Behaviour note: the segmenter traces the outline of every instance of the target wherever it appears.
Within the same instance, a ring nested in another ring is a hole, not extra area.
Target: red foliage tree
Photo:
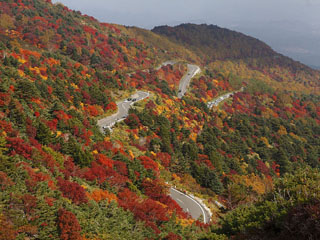
[[[158,180],[144,179],[142,183],[142,187],[144,188],[144,193],[151,198],[158,201],[165,195],[169,192],[168,191],[167,187],[163,184],[159,183],[159,181]]]
[[[46,124],[50,129],[50,130],[55,131],[57,128],[58,120],[56,119],[52,119],[54,120],[47,121]]]
[[[145,222],[147,226],[149,226],[157,233],[161,233],[157,226],[158,225],[165,221],[168,221],[169,219],[167,215],[167,209],[163,205],[158,202],[151,199],[142,200],[137,197],[134,193],[127,189],[126,189],[118,194],[118,201],[120,206],[126,209],[129,209],[134,214],[136,218]]]
[[[175,234],[171,232],[163,239],[166,240],[181,240],[182,238],[178,235]]]
[[[128,176],[128,171],[127,167],[125,163],[120,161],[114,161],[114,167],[117,172],[124,176]]]
[[[34,192],[36,187],[39,182],[48,181],[48,186],[50,181],[51,183],[51,179],[50,176],[45,174],[41,172],[36,172],[24,162],[22,162],[21,165],[24,165],[24,169],[28,172],[29,176],[29,179],[26,179],[25,182],[27,187],[30,192]]]
[[[107,173],[105,168],[101,165],[94,161],[94,162],[91,163],[91,168],[86,171],[84,175],[84,178],[88,180],[88,181],[92,181],[97,180],[99,184],[103,183],[106,179],[107,177]]]
[[[163,167],[164,166],[166,168],[168,168],[170,165],[171,157],[168,153],[162,152],[159,153],[158,152],[156,158],[159,159]]]
[[[125,119],[125,123],[132,128],[137,128],[140,124],[140,120],[138,116],[136,114],[132,113]]]
[[[37,129],[33,126],[32,121],[30,118],[27,118],[26,123],[26,132],[29,137],[34,139],[36,137]]]
[[[60,208],[58,212],[58,226],[61,240],[81,240],[82,238],[80,234],[81,230],[80,224],[79,223],[76,217],[73,213],[62,208]]]
[[[117,110],[117,105],[115,104],[117,103],[111,102],[106,106],[106,110],[111,110],[113,111]]]
[[[64,163],[64,169],[61,170],[61,172],[63,172],[65,176],[66,181],[68,179],[69,179],[70,176],[74,177],[75,176],[79,176],[80,168],[74,164],[73,160],[71,159],[73,158],[68,158]]]
[[[53,88],[50,86],[48,86],[47,89],[49,94],[51,95],[53,91]]]
[[[11,220],[10,222],[5,216],[1,215],[0,216],[0,240],[15,240],[18,233],[17,232],[14,226]]]
[[[0,171],[0,189],[3,190],[4,190],[9,186],[13,185],[13,183],[11,179],[9,178],[5,172]]]
[[[265,175],[268,175],[269,173],[269,169],[265,164],[263,161],[259,160],[257,160],[257,170],[258,170]]]
[[[36,197],[31,195],[32,194],[26,194],[21,197],[21,198],[23,202],[24,206],[25,212],[28,214],[32,213],[35,209],[37,205],[37,199]]]
[[[61,191],[63,196],[72,200],[72,202],[76,204],[87,203],[88,201],[87,196],[86,198],[85,190],[77,183],[68,181],[61,178],[59,178],[58,181],[58,185]]]
[[[10,102],[11,99],[10,94],[6,93],[4,93],[0,92],[0,106],[8,106]]]
[[[147,169],[151,169],[157,172],[159,171],[158,164],[150,158],[146,156],[140,156],[138,159],[140,160],[142,165]]]
[[[118,188],[125,187],[128,181],[129,181],[128,177],[124,176],[120,174],[116,171],[110,168],[108,168],[106,173],[107,175],[107,181],[112,185],[115,187],[120,187]]]
[[[147,108],[145,109],[153,110],[156,106],[152,100],[149,100],[145,107]]]
[[[187,214],[183,212],[182,208],[169,196],[167,195],[168,193],[168,187],[162,183],[161,184],[158,180],[144,179],[142,183],[142,185],[144,189],[144,193],[152,199],[156,201],[160,202],[167,206],[171,211],[175,211],[178,215],[184,218],[187,218],[188,216]]]
[[[98,154],[97,157],[97,161],[101,164],[106,167],[111,168],[113,167],[113,160],[109,158],[102,154]]]
[[[15,155],[18,154],[28,159],[31,159],[32,149],[27,143],[25,143],[23,139],[19,138],[7,138],[8,143],[7,146],[11,151],[11,155]]]
[[[95,106],[91,105],[90,104],[87,108],[88,113],[89,111],[90,116],[91,116],[95,117],[99,115],[99,112]]]
[[[93,149],[95,149],[100,152],[104,151],[108,151],[112,149],[113,147],[113,146],[112,142],[108,141],[101,141],[99,142],[98,142],[93,145]]]
[[[0,129],[3,130],[8,133],[11,133],[13,129],[12,130],[12,126],[11,123],[1,120],[0,121]]]

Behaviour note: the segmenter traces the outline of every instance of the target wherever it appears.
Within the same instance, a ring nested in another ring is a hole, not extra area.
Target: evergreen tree
[[[52,138],[51,130],[42,122],[40,121],[38,121],[37,126],[36,138],[40,143],[44,145],[48,145],[51,142]]]

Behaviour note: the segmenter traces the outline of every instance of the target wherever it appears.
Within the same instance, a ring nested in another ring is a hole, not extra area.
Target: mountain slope
[[[101,133],[96,124],[97,116],[110,114],[117,111],[115,101],[120,98],[124,98],[134,91],[136,85],[146,86],[143,70],[158,65],[157,49],[135,38],[131,38],[114,25],[100,23],[91,17],[85,16],[62,5],[40,0],[17,0],[15,1],[0,1],[1,10],[0,21],[0,160],[0,238],[10,240],[26,236],[30,239],[124,239],[130,237],[136,239],[156,238],[160,233],[162,237],[170,236],[174,237],[184,228],[182,236],[196,236],[195,229],[191,227],[192,219],[167,195],[168,187],[159,176],[158,164],[143,152],[133,147],[129,149],[125,140],[114,140]],[[159,71],[173,81],[183,74],[177,69],[166,68]],[[168,88],[168,82],[149,84],[161,93],[160,84]],[[155,81],[156,76],[151,76],[148,81]],[[135,73],[131,78],[126,72]]]
[[[284,70],[264,67],[268,71],[254,70],[245,62],[247,58],[228,61],[216,61],[201,67],[202,71],[193,78],[184,97],[178,98],[180,80],[187,75],[187,63],[204,64],[193,50],[184,51],[185,46],[151,32],[98,22],[93,18],[71,10],[61,4],[53,4],[48,0],[10,0],[0,2],[0,220],[0,239],[69,239],[86,240],[115,239],[226,239],[225,233],[230,238],[239,232],[210,231],[225,212],[218,209],[217,201],[223,204],[227,211],[255,202],[263,195],[272,192],[273,182],[289,173],[309,167],[319,168],[320,140],[320,112],[318,95],[276,91],[273,76],[266,73]],[[201,198],[213,213],[209,226],[191,217],[168,195],[171,186]],[[113,128],[113,132],[101,132],[97,125],[97,120],[115,113],[120,100],[132,106],[125,120],[117,123]],[[215,107],[208,109],[207,103],[227,92],[235,93]],[[148,98],[132,103],[127,99],[138,90],[148,91]],[[177,64],[158,67],[162,60],[177,60]],[[288,87],[287,83],[279,81],[277,86]]]
[[[200,25],[192,24],[181,24],[181,25],[174,27],[163,26],[155,27],[152,31],[158,34],[166,36],[170,39],[177,43],[181,43],[185,46],[189,47],[203,56],[207,56],[207,61],[233,59],[242,59],[254,57],[254,58],[263,57],[272,57],[278,55],[277,53],[273,51],[270,47],[258,40],[252,37],[247,36],[243,34],[213,25],[208,25],[204,24]]]
[[[247,36],[241,33],[218,27],[218,26],[202,24],[203,25],[187,24],[183,24],[175,27],[162,26],[156,27],[151,31],[166,37],[176,43],[181,44],[198,55],[202,57],[203,61],[207,64],[214,62],[232,61],[237,64],[244,62],[250,70],[257,70],[271,77],[274,81],[281,82],[288,82],[293,84],[298,84],[302,89],[306,89],[305,86],[310,89],[314,88],[319,89],[320,83],[320,72],[273,51],[268,45],[252,37]]]
[[[173,42],[168,39],[163,37],[156,34],[151,31],[135,27],[126,27],[128,34],[129,35],[142,41],[153,46],[155,46],[159,49],[159,53],[163,60],[172,59],[183,59],[188,61],[189,62],[199,62],[199,57],[195,54],[187,49],[182,45],[177,44]]]

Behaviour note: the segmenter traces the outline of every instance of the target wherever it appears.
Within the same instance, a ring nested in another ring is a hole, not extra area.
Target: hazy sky
[[[80,10],[81,12],[93,16],[102,21],[117,23],[127,25],[133,25],[147,28],[151,28],[156,25],[167,24],[175,24],[193,21],[198,23],[203,22],[217,24],[222,26],[229,27],[237,22],[250,21],[268,21],[279,20],[302,21],[310,24],[315,23],[320,23],[320,0],[59,0],[72,9]]]

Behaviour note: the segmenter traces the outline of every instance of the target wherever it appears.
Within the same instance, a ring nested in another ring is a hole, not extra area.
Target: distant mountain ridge
[[[232,29],[246,34],[261,39],[269,45],[276,51],[282,54],[309,66],[319,66],[320,58],[320,26],[315,22],[287,20],[278,21],[276,20],[272,21],[264,20],[263,21],[255,22],[250,21],[236,22],[232,28]]]
[[[293,82],[297,81],[305,86],[320,86],[320,72],[290,58],[278,53],[265,43],[257,39],[238,32],[212,25],[203,24],[199,25],[195,24],[183,24],[174,27],[164,26],[158,26],[151,31],[165,37],[177,44],[180,44],[192,51],[201,58],[204,64],[208,64],[217,61],[223,61],[244,62],[250,69],[257,70],[265,74],[269,75],[278,82],[284,82],[288,81]]]
[[[163,26],[155,27],[152,31],[158,34],[167,36],[167,37],[175,42],[184,44],[195,50],[197,50],[208,57],[208,61],[217,60],[236,59],[252,57],[264,57],[277,56],[278,54],[274,51],[269,46],[255,38],[243,34],[238,32],[212,25],[203,24],[199,25],[195,24],[182,24],[175,27]]]

